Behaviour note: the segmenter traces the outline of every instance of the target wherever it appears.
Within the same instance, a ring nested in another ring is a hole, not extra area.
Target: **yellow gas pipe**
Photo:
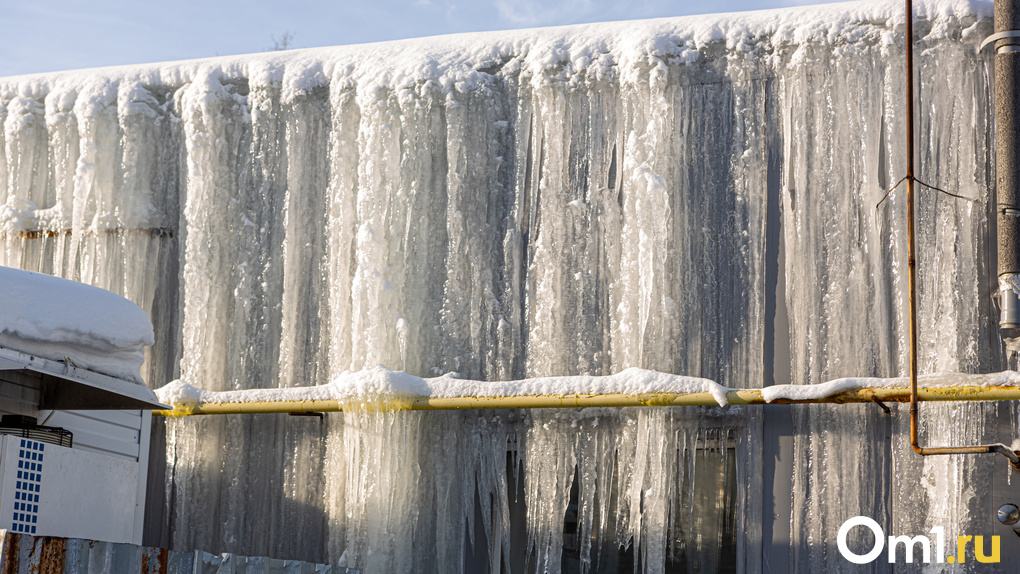
[[[714,396],[707,392],[690,393],[590,394],[450,397],[446,398],[424,397],[391,398],[366,402],[361,406],[373,410],[460,410],[483,409],[621,407],[664,406],[719,406]],[[329,399],[318,400],[207,402],[174,405],[175,409],[152,411],[157,415],[173,417],[222,414],[272,414],[341,412],[344,408],[340,401]],[[767,403],[760,389],[728,390],[726,396],[728,405],[806,404],[821,403],[863,403],[910,402],[911,392],[909,387],[863,388],[846,390],[827,396],[801,400],[779,399]],[[987,401],[1020,400],[1020,386],[956,386],[917,388],[917,398],[924,401]]]

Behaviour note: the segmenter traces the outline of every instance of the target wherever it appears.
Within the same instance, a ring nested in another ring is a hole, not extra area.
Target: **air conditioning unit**
[[[11,435],[0,435],[0,523],[12,532],[107,541],[141,543],[141,510],[144,503],[144,488],[139,494],[139,485],[144,486],[144,465],[136,461],[65,447]]]
[[[0,448],[0,528],[16,533],[141,544],[152,408],[164,408],[147,387],[0,347]]]

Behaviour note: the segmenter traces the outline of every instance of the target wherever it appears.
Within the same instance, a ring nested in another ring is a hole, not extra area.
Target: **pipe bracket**
[[[992,34],[984,39],[980,45],[977,51],[980,52],[989,44],[1002,39],[1015,38],[1020,38],[1020,30],[1010,30]],[[1007,47],[1003,46],[996,49],[997,54],[999,49]]]
[[[891,409],[883,402],[876,396],[872,395],[871,400],[881,408],[886,415],[891,415]]]

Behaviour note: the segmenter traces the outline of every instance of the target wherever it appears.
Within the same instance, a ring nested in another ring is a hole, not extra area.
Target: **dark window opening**
[[[665,574],[735,574],[737,570],[737,495],[735,450],[731,444],[724,450],[712,446],[699,447],[696,453],[692,473],[690,468],[680,469],[681,484],[675,491],[674,509],[679,511],[671,518],[666,551]],[[579,538],[578,515],[579,484],[575,468],[569,503],[564,515],[563,527],[562,574],[583,574],[585,552],[590,565],[586,572],[602,574],[631,574],[642,570],[641,557],[635,554],[633,540],[624,548],[619,548],[613,539],[614,524],[598,525],[599,492],[595,494],[595,522],[592,526],[592,539],[587,544]],[[519,460],[508,452],[507,463],[511,534],[510,570],[503,564],[499,571],[510,574],[529,574],[535,571],[534,559],[526,565],[526,511],[523,474],[527,470],[518,466]],[[595,533],[601,531],[603,540],[595,540]]]

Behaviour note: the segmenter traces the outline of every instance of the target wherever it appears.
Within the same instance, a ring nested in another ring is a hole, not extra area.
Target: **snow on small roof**
[[[142,383],[140,368],[144,360],[144,348],[154,343],[153,326],[146,312],[129,300],[103,289],[53,276],[0,266],[0,346],[56,361],[70,360],[76,366],[121,379]]]
[[[893,31],[904,22],[904,9],[900,0],[870,0],[817,6],[493,32],[458,34],[366,44],[318,48],[8,77],[0,80],[0,98],[47,99],[47,109],[89,109],[115,101],[120,87],[193,84],[198,90],[217,91],[221,79],[246,78],[252,87],[275,86],[282,88],[285,99],[326,84],[353,88],[360,94],[374,94],[381,89],[430,89],[444,92],[467,91],[483,83],[497,69],[505,73],[524,72],[534,80],[553,70],[562,81],[581,75],[597,78],[666,60],[691,63],[697,61],[707,47],[723,43],[727,49],[755,58],[759,47],[843,42],[849,45],[870,38],[885,45],[902,42]],[[994,6],[990,0],[917,0],[914,4],[915,19],[934,23],[925,33],[928,40],[959,33],[959,23],[966,19],[989,20]],[[970,27],[962,32],[965,40],[980,43]]]

